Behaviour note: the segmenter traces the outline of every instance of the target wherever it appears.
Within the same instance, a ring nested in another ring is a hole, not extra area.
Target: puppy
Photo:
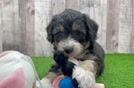
[[[56,63],[53,65],[46,76],[42,81],[43,84],[45,88],[53,88],[52,83],[54,79],[58,76],[62,74],[70,76],[75,80],[74,83],[75,84],[80,88],[91,88],[94,86],[96,78],[97,77],[103,72],[104,66],[104,51],[100,45],[96,42],[96,38],[98,29],[98,25],[91,19],[86,15],[74,10],[68,9],[65,10],[65,11],[57,15],[53,16],[52,20],[51,21],[47,27],[47,34],[48,34],[47,38],[50,43],[53,44],[54,48],[54,59]]]

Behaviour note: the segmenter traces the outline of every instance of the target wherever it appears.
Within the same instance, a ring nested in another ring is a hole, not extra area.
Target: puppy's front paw
[[[72,75],[74,79],[76,79],[78,83],[78,86],[81,88],[93,88],[93,87],[95,84],[95,77],[93,73],[85,70],[81,67],[77,66],[75,66],[73,71],[73,75]]]
[[[54,88],[50,80],[46,78],[45,78],[41,80],[42,88]]]

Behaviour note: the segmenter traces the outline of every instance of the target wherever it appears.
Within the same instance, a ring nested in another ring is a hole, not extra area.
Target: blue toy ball
[[[72,78],[71,77],[65,76],[64,79],[60,80],[59,84],[59,88],[75,88],[72,83]]]

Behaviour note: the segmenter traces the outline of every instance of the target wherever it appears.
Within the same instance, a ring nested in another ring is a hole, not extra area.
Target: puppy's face
[[[86,43],[90,44],[89,39],[92,39],[88,37],[93,37],[92,34],[94,32],[93,30],[90,34],[89,30],[90,31],[88,27],[89,26],[93,27],[91,25],[87,25],[86,18],[85,20],[84,16],[77,19],[73,19],[73,17],[70,21],[67,17],[65,18],[59,15],[58,15],[54,17],[53,17],[52,21],[50,23],[47,28],[48,38],[48,39],[54,46],[55,50],[62,51],[66,54],[70,56],[71,57],[76,57],[84,50],[86,45],[88,44]]]
[[[54,26],[53,31],[53,39],[54,37],[53,42],[54,40],[53,44],[54,44],[56,49],[60,51],[62,51],[69,55],[70,56],[75,57],[80,54],[83,50],[84,46],[86,42],[86,38],[87,34],[86,34],[87,32],[86,31],[85,24],[80,20],[75,20],[72,24],[72,26],[67,28],[66,26],[65,28],[65,24],[61,22]],[[68,24],[67,26],[69,26]]]

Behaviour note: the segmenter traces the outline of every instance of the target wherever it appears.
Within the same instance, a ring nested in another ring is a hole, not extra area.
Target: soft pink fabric
[[[6,52],[0,53],[0,58],[6,55],[7,53],[8,55],[8,51]]]
[[[59,88],[58,85],[59,85],[59,81],[65,77],[63,75],[58,77],[53,81],[54,88]]]
[[[64,78],[64,76],[60,76],[56,78],[53,82],[53,84],[54,88],[58,88],[59,82],[60,80]],[[105,84],[97,83],[96,83],[94,87],[95,88],[105,88],[104,85]]]
[[[18,68],[18,69],[6,77],[5,79],[1,80],[0,81],[0,88],[24,88],[24,73],[22,68]]]
[[[15,52],[12,50],[8,51],[5,51],[1,53],[0,54],[0,59],[6,55],[11,52]]]
[[[97,83],[96,84],[94,88],[105,88],[104,85],[105,84]]]

